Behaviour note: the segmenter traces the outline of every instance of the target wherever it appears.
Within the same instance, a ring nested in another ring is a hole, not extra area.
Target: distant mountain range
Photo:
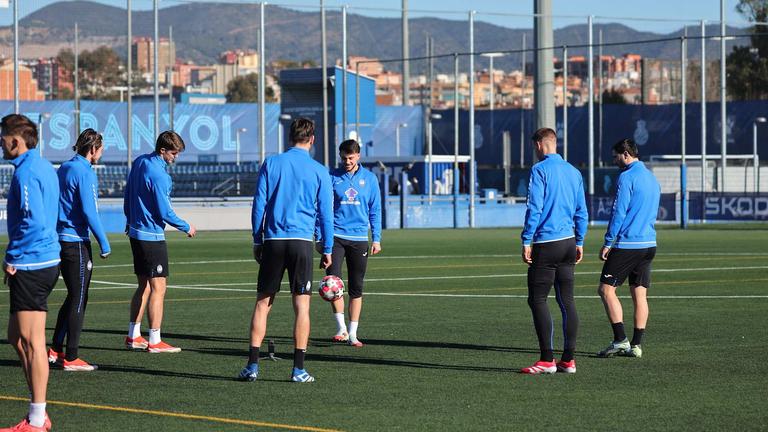
[[[259,4],[238,4],[195,3],[165,8],[159,11],[161,37],[167,37],[169,25],[173,27],[173,35],[179,58],[203,64],[216,62],[221,52],[230,49],[256,49],[259,24]],[[78,22],[82,50],[105,44],[111,46],[124,56],[127,22],[125,9],[87,1],[56,2],[21,19],[21,56],[25,58],[55,55],[59,49],[74,46],[74,23]],[[320,62],[320,14],[276,6],[266,6],[266,50],[268,60],[285,59],[298,61],[308,59]],[[400,18],[379,18],[348,14],[349,54],[384,59],[401,58]],[[602,29],[604,43],[628,42],[627,44],[606,46],[603,51],[607,56],[634,53],[653,58],[679,59],[679,40],[650,43],[636,43],[640,41],[681,37],[683,30],[667,34],[639,31],[621,24],[598,24],[593,27],[595,44]],[[425,53],[426,36],[430,35],[435,41],[435,55],[468,51],[468,22],[433,18],[415,18],[410,20],[411,57],[422,57]],[[476,20],[475,29],[475,52],[514,50],[521,48],[522,35],[526,34],[529,48],[533,40],[531,29],[507,28]],[[574,48],[587,42],[587,24],[576,24],[554,30],[555,45],[571,44],[570,55],[586,54],[586,48]],[[341,57],[341,13],[327,11],[329,62]],[[133,36],[152,36],[152,11],[134,11],[133,18]],[[512,54],[495,60],[495,67],[507,70],[520,68],[520,54]],[[0,28],[0,45],[12,46],[12,35],[10,27]],[[706,48],[709,59],[719,59],[719,43],[711,40]],[[689,59],[698,58],[700,50],[699,40],[689,42]],[[438,72],[450,72],[452,68],[450,59],[437,61]],[[425,67],[424,60],[411,64],[412,73],[421,73]],[[747,34],[749,29],[730,27],[728,34]],[[727,42],[729,46],[749,44],[749,39],[744,38]],[[719,34],[719,26],[707,26],[708,35]],[[691,36],[699,36],[699,26],[692,26],[688,29]],[[401,63],[393,62],[386,67],[397,71]],[[486,63],[486,59],[476,59],[477,65]]]

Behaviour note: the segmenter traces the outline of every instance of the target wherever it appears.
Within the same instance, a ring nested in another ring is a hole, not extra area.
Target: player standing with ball
[[[253,246],[254,257],[260,265],[258,274],[257,299],[250,326],[250,349],[248,363],[239,375],[239,380],[254,381],[258,378],[260,346],[266,334],[267,319],[280,286],[285,270],[287,270],[295,315],[294,336],[294,365],[290,380],[294,382],[312,382],[316,379],[304,369],[304,360],[310,334],[310,302],[312,290],[313,237],[316,221],[318,217],[324,241],[321,268],[330,268],[333,242],[333,202],[330,178],[327,169],[312,158],[309,152],[315,141],[313,121],[305,118],[298,118],[291,123],[290,140],[295,146],[281,154],[266,158],[259,171],[252,210]]]
[[[346,258],[348,279],[350,325],[348,332],[345,324],[343,296],[330,304],[337,327],[337,334],[331,339],[335,342],[346,342],[353,347],[363,347],[357,336],[357,332],[362,306],[363,285],[367,264],[368,254],[374,255],[381,252],[381,198],[378,180],[372,172],[359,165],[360,153],[360,144],[354,140],[346,140],[339,145],[340,168],[330,171],[334,195],[334,231],[332,265],[326,271],[327,275],[341,276],[342,263]],[[322,237],[316,232],[319,250]],[[372,242],[369,252],[369,228],[371,232]]]

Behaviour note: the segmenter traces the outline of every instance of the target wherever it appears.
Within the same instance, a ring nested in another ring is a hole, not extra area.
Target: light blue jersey
[[[353,241],[369,241],[369,228],[373,242],[381,242],[381,194],[377,177],[370,171],[359,165],[355,173],[348,173],[343,167],[330,172],[334,195],[334,236],[343,239]],[[318,240],[322,237],[317,229],[316,234]]]
[[[541,243],[557,241],[575,237],[577,246],[582,246],[587,231],[588,217],[582,176],[578,170],[562,159],[560,155],[554,153],[545,155],[544,159],[534,165],[531,169],[525,223],[521,236],[523,246],[529,246],[533,243]]]
[[[260,245],[269,240],[303,240],[312,242],[316,220],[319,224],[323,240],[323,252],[329,255],[332,251],[333,241],[333,198],[330,177],[326,168],[311,158],[308,151],[294,146],[285,152],[266,159],[259,171],[252,209],[252,228],[254,245]]]
[[[158,153],[154,152],[140,156],[134,160],[129,176],[124,197],[124,212],[127,220],[129,237],[139,240],[148,241],[165,241],[164,231],[166,224],[186,233],[190,231],[190,225],[175,214],[170,201],[172,182],[170,175],[166,171],[167,163]]]
[[[660,186],[655,177],[645,166],[642,161],[635,161],[627,166],[619,176],[617,184],[617,190],[613,205],[612,214],[605,237],[604,247],[613,247],[621,249],[642,249],[656,246],[656,234],[654,226],[658,212],[660,197]]]
[[[9,240],[4,261],[20,270],[37,270],[58,265],[60,261],[60,247],[56,230],[58,215],[59,185],[55,170],[51,164],[40,156],[37,149],[31,149],[10,161],[15,168],[8,193],[7,206],[7,228]]]
[[[98,213],[98,184],[96,175],[90,162],[84,157],[76,154],[72,159],[62,164],[58,170],[59,187],[61,194],[59,200],[59,211],[57,229],[60,241],[67,242],[77,242],[90,241],[89,228],[96,238],[100,246],[102,255],[110,254],[111,250],[109,242]]]

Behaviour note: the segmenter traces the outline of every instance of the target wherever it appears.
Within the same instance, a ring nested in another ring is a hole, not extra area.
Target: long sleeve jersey
[[[166,170],[167,164],[158,153],[154,152],[140,156],[134,160],[129,176],[124,197],[124,212],[127,220],[129,237],[139,240],[150,241],[161,241],[165,239],[164,231],[166,224],[186,233],[190,231],[190,225],[175,214],[171,204],[170,197],[172,186],[172,181]]]
[[[330,172],[334,195],[334,236],[347,240],[356,241],[368,241],[370,229],[373,242],[381,242],[381,195],[377,177],[370,171],[358,165],[358,169],[353,173],[348,173],[343,167]],[[322,238],[317,228],[316,235],[318,239]]]
[[[266,240],[300,240],[313,241],[314,230],[318,217],[322,236],[324,253],[331,253],[333,244],[333,195],[329,173],[325,167],[312,159],[307,150],[294,147],[283,153],[267,158],[259,171],[252,209],[252,228],[254,244],[261,245]]]
[[[605,237],[604,247],[615,247],[621,249],[642,249],[656,246],[656,234],[654,226],[658,212],[660,197],[660,186],[655,177],[645,166],[642,161],[635,161],[627,166],[619,176],[617,184],[617,190],[613,205],[611,217]]]
[[[77,242],[90,241],[89,229],[96,238],[100,246],[102,254],[109,254],[111,250],[107,236],[100,219],[98,209],[98,184],[96,175],[90,162],[81,155],[75,155],[74,157],[60,166],[57,172],[60,191],[57,231],[59,235],[59,240],[65,242]]]
[[[8,194],[7,205],[7,227],[9,239],[4,261],[20,270],[34,270],[56,266],[60,261],[60,247],[56,230],[58,215],[59,185],[55,170],[51,164],[40,156],[37,149],[31,149],[9,162],[15,167]]]
[[[578,170],[562,159],[560,155],[554,153],[545,155],[545,158],[532,167],[530,175],[527,205],[524,228],[521,236],[523,246],[529,246],[533,243],[540,243],[556,241],[575,237],[577,246],[582,246],[587,231],[588,217],[582,176]]]

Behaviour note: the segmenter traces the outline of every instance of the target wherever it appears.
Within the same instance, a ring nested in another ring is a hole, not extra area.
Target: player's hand
[[[261,245],[254,245],[253,248],[253,254],[254,258],[257,262],[257,263],[261,264],[262,260],[262,256],[263,246]]]
[[[129,225],[127,224],[125,225],[124,234],[127,235],[129,234]]]
[[[381,252],[382,248],[380,242],[373,242],[371,248],[371,255],[375,255]]]
[[[576,257],[575,264],[579,264],[582,261],[583,257],[583,246],[576,246]]]
[[[522,254],[522,261],[527,264],[530,265],[532,264],[532,250],[531,246],[523,246],[521,256]]]
[[[599,257],[602,261],[606,261],[610,252],[611,248],[607,247],[603,246],[605,247],[602,247],[600,252]]]
[[[319,254],[323,254],[323,246],[322,241],[317,241],[315,244],[315,249]]]
[[[102,259],[106,259],[110,256],[111,252],[105,252],[107,253],[102,252],[100,255],[101,260]]]
[[[13,265],[9,264],[6,263],[4,269],[6,276],[12,276],[16,274],[17,270]]]
[[[320,261],[320,269],[329,269],[332,263],[332,255],[330,254],[323,254]]]
[[[190,225],[190,228],[188,232],[187,231],[187,236],[190,238],[194,238],[197,233],[197,232],[196,228],[192,225]]]

